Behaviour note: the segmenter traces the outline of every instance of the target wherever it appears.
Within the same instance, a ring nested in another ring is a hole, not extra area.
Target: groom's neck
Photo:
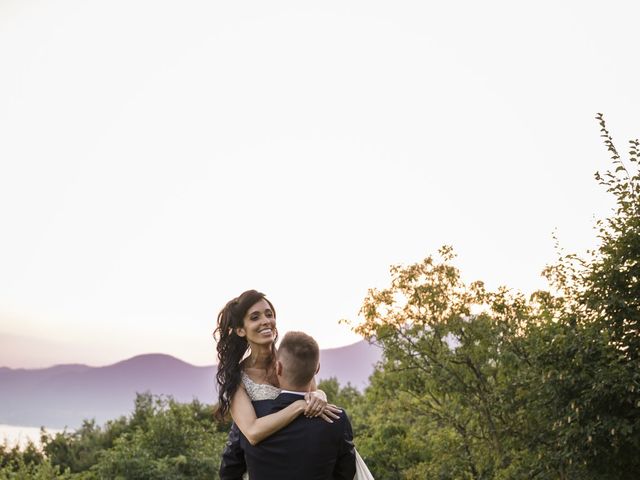
[[[306,385],[296,385],[287,381],[282,375],[279,379],[280,390],[287,390],[295,392],[306,392],[310,391],[311,387],[311,381]]]

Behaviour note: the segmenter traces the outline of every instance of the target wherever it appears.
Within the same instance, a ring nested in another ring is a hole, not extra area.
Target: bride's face
[[[271,345],[275,339],[276,335],[276,328],[275,315],[270,305],[265,299],[262,299],[248,309],[243,320],[243,327],[237,329],[236,333],[240,336],[245,337],[250,344],[261,345]]]

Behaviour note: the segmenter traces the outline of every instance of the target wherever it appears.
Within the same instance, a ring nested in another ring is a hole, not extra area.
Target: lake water
[[[40,428],[0,424],[0,444],[5,442],[12,447],[17,444],[23,447],[27,444],[30,439],[36,446],[40,446]],[[63,430],[57,429],[46,429],[48,433],[52,434],[60,432]]]

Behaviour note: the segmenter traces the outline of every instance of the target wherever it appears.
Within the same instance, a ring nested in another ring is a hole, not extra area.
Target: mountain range
[[[217,395],[215,380],[216,366],[194,366],[166,354],[144,354],[105,367],[94,367],[78,364],[59,365],[42,369],[15,369],[4,367],[0,368],[0,424],[55,428],[78,428],[84,419],[94,419],[99,424],[132,412],[136,392],[148,392],[172,396],[176,401],[187,402],[197,399],[204,403],[215,403]],[[321,350],[319,380],[335,376],[342,386],[349,383],[362,391],[368,383],[368,379],[381,355],[379,348],[363,341],[339,348]]]

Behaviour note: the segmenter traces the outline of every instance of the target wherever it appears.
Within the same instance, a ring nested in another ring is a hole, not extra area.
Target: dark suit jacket
[[[223,454],[220,470],[220,480],[240,480],[245,469],[243,457],[251,480],[353,480],[355,473],[355,452],[352,429],[347,414],[343,411],[334,423],[329,423],[319,418],[307,418],[301,415],[290,424],[261,442],[257,446],[252,446],[234,424]],[[252,402],[258,417],[279,411],[302,397],[296,394],[282,393],[274,400],[264,400]]]

